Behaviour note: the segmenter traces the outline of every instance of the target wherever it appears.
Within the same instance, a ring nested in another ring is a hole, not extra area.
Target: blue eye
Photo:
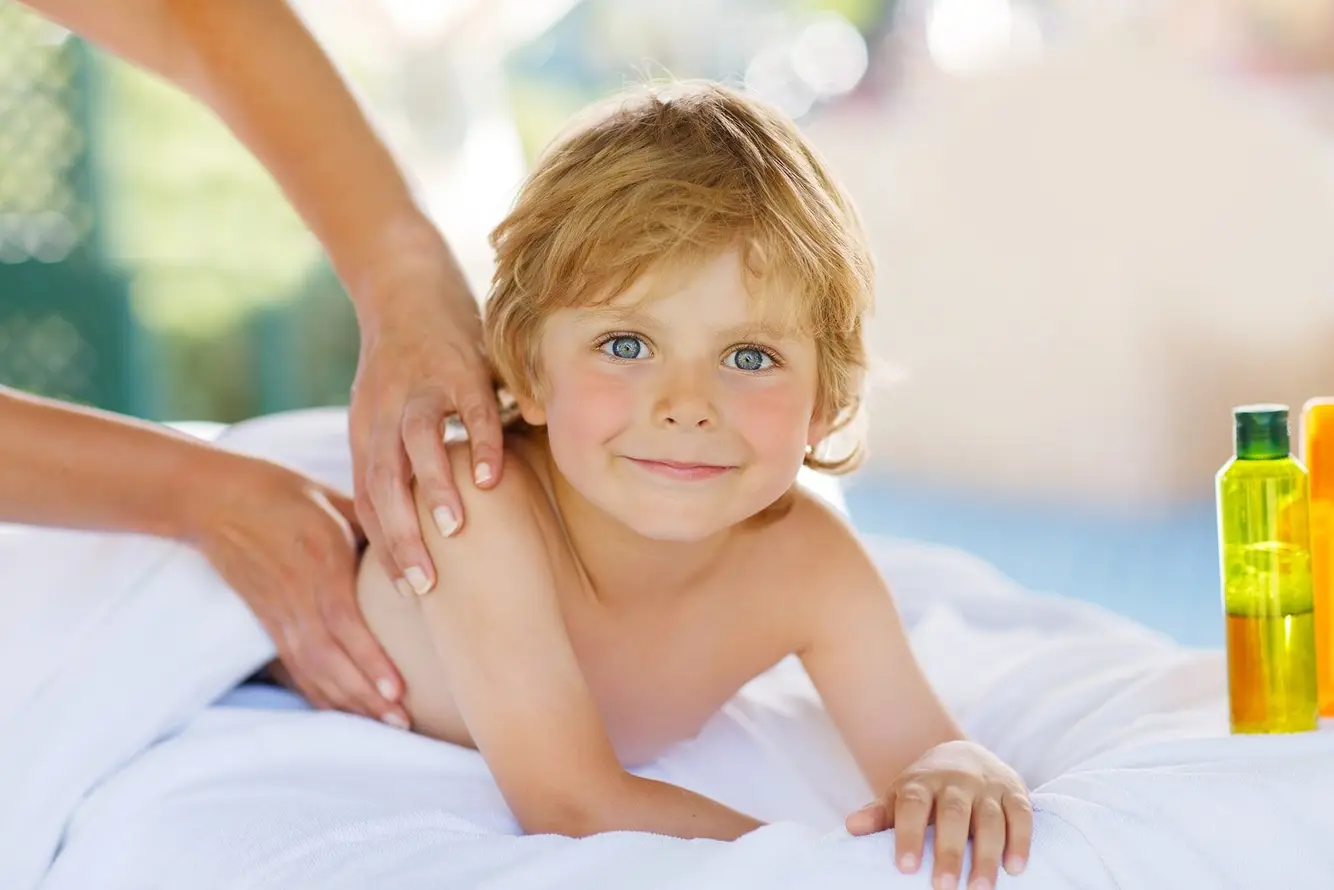
[[[733,351],[728,357],[727,365],[743,371],[753,371],[766,370],[774,364],[771,356],[761,349],[753,347],[742,347]]]
[[[647,354],[647,347],[643,340],[639,337],[627,335],[620,335],[604,341],[601,345],[601,350],[612,357],[623,360],[635,360]]]

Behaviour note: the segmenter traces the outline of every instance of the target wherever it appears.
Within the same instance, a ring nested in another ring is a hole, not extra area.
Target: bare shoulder
[[[535,466],[536,452],[523,442],[507,442],[504,468],[497,485],[485,490],[478,488],[472,480],[471,457],[467,442],[449,443],[446,449],[463,508],[463,522],[453,534],[447,537],[441,532],[431,513],[432,508],[414,482],[412,489],[423,542],[437,570],[437,586],[449,583],[449,577],[476,565],[494,566],[497,553],[524,553],[535,555],[543,550],[551,509],[541,479],[541,469]],[[368,552],[362,564],[362,584],[390,585],[373,554]]]
[[[504,469],[497,484],[483,491],[472,480],[471,456],[466,442],[450,443],[447,450],[464,512],[462,525],[448,538],[441,535],[429,513],[430,507],[420,493],[415,491],[419,520],[428,550],[447,582],[450,565],[463,561],[473,564],[480,560],[495,569],[497,556],[535,555],[545,550],[553,520],[553,509],[545,488],[537,450],[520,438],[507,442]]]
[[[817,495],[798,488],[790,512],[763,532],[767,537],[760,542],[760,556],[765,564],[773,566],[773,577],[802,633],[831,609],[850,599],[871,596],[887,599],[888,589],[880,572],[848,518]]]
[[[878,576],[875,566],[848,518],[819,496],[798,487],[790,512],[775,524],[772,546],[800,556],[799,574],[806,583],[817,582],[819,586],[834,580],[847,581],[865,577],[868,572]]]
[[[477,532],[501,530],[492,527],[494,523],[514,519],[515,515],[550,506],[542,481],[544,472],[539,465],[538,451],[520,436],[506,438],[504,467],[499,481],[493,487],[484,490],[477,487],[472,478],[471,456],[468,442],[451,442],[446,447],[453,474],[464,509],[464,523],[454,537],[464,534],[470,525],[476,526]],[[414,491],[420,513],[429,509],[420,494]],[[424,522],[430,519],[428,515],[423,517]]]

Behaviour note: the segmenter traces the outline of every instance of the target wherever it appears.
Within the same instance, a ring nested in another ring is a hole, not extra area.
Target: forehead
[[[764,274],[747,264],[738,249],[728,249],[688,263],[663,263],[642,275],[623,291],[586,305],[586,309],[597,314],[607,313],[628,318],[684,316],[693,322],[707,322],[717,327],[743,327],[759,330],[774,336],[791,336],[808,332],[810,311],[802,292],[778,275]]]

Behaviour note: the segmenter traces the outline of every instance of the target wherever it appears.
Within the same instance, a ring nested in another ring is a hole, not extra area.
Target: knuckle
[[[468,404],[461,413],[465,426],[472,430],[488,426],[497,415],[494,409],[483,401],[477,400]]]
[[[1007,793],[1003,799],[1004,808],[1013,816],[1023,815],[1031,818],[1033,811],[1033,806],[1030,798],[1026,795]]]
[[[421,546],[418,539],[405,529],[395,529],[387,538],[387,544],[390,551],[396,561],[403,566],[419,565],[421,561],[419,554]]]
[[[936,807],[944,814],[957,817],[969,815],[971,808],[971,802],[963,792],[948,788],[941,796]]]
[[[938,818],[943,821],[948,821],[954,823],[963,823],[968,821],[970,816],[970,806],[957,801],[943,801],[938,804]]]
[[[930,805],[933,799],[933,795],[930,789],[924,785],[911,781],[900,789],[897,796],[900,804],[921,805]]]
[[[433,477],[427,480],[423,476],[422,483],[422,489],[429,504],[450,507],[456,516],[459,512],[456,486],[451,476]]]
[[[402,421],[402,431],[404,438],[419,439],[425,439],[434,437],[442,419],[442,414],[431,410],[420,402],[407,408]]]
[[[367,470],[366,477],[371,499],[374,500],[377,494],[382,496],[396,489],[401,483],[402,475],[395,464],[382,460],[373,460]]]
[[[454,488],[454,473],[449,456],[444,450],[435,452],[439,456],[435,459],[419,461],[414,467],[414,471],[418,484],[423,492],[429,497],[434,497],[442,492],[452,492]]]
[[[403,519],[393,515],[386,515],[380,525],[380,532],[384,537],[384,546],[388,547],[395,557],[406,555],[408,550],[411,550],[414,539],[411,529]]]
[[[980,821],[994,822],[1004,819],[1003,807],[996,797],[985,797],[976,801],[974,805],[974,816]]]

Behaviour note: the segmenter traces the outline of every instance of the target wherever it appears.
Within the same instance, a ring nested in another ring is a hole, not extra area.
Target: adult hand
[[[450,414],[459,413],[469,436],[475,483],[482,488],[494,486],[503,468],[501,423],[490,370],[482,355],[479,309],[446,246],[440,245],[403,251],[366,279],[375,293],[359,297],[362,343],[350,408],[350,435],[354,468],[356,512],[366,535],[401,593],[425,594],[435,586],[437,576],[423,541],[411,486],[414,477],[442,535],[450,536],[465,522],[461,502],[444,446],[444,421]]]
[[[356,599],[359,538],[351,499],[284,466],[228,453],[225,468],[210,475],[209,496],[195,522],[194,542],[225,580],[241,595],[273,639],[281,662],[296,687],[317,707],[345,710],[406,728],[409,720],[399,702],[403,693],[401,677],[365,623]]]

